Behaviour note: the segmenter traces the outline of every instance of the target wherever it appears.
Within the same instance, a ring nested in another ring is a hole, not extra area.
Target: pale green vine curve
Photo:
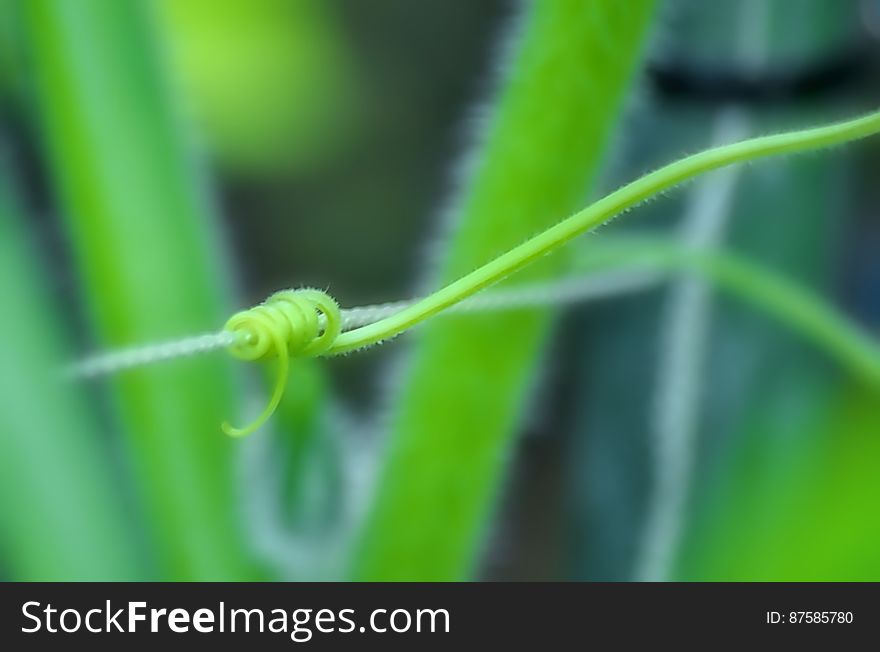
[[[769,156],[814,150],[856,140],[880,132],[880,111],[862,117],[826,126],[751,139],[694,154],[641,177],[450,284],[394,314],[367,325],[340,334],[338,308],[333,298],[317,290],[285,291],[272,296],[266,303],[233,316],[226,328],[238,336],[230,351],[244,360],[280,356],[279,375],[270,402],[258,418],[243,429],[222,425],[228,435],[248,435],[271,416],[280,401],[287,375],[289,355],[336,355],[373,345],[397,335],[507,277],[532,262],[650,198],[702,174],[725,166]],[[733,258],[691,252],[686,255],[655,258],[655,263],[690,263],[798,329],[876,382],[880,377],[880,366],[873,343],[851,328],[848,323],[798,287]],[[325,326],[319,329],[318,314],[323,315]]]
[[[856,119],[825,126],[761,137],[715,148],[687,157],[648,174],[624,186],[584,209],[398,313],[369,325],[341,334],[327,350],[326,355],[339,354],[369,346],[395,336],[517,271],[576,237],[609,221],[627,210],[656,195],[707,172],[733,164],[770,156],[820,149],[860,139],[880,132],[880,111]]]
[[[874,386],[880,386],[880,345],[831,305],[804,287],[769,269],[729,252],[693,250],[675,241],[656,238],[602,237],[598,243],[587,248],[586,255],[577,262],[577,270],[591,272],[621,267],[629,269],[662,270],[686,269],[697,273],[772,317],[828,354],[845,368]]]

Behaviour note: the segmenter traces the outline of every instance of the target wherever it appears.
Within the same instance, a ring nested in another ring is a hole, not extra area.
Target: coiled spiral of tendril
[[[328,351],[342,330],[342,314],[337,302],[325,292],[315,289],[281,290],[274,294],[261,304],[233,315],[226,323],[225,330],[234,334],[236,338],[228,351],[237,358],[248,361],[257,361],[278,358],[278,371],[274,391],[264,411],[250,424],[242,428],[235,428],[225,421],[221,427],[229,436],[245,436],[258,428],[273,414],[280,402],[288,379],[290,357],[318,356]]]

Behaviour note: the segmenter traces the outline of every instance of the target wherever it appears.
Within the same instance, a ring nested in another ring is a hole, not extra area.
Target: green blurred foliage
[[[41,264],[43,260],[25,234],[21,213],[6,177],[0,180],[0,291],[5,319],[0,320],[0,407],[4,416],[0,430],[0,551],[10,579],[54,581],[119,580],[144,579],[145,570],[134,535],[133,520],[126,516],[125,491],[119,491],[118,480],[111,469],[112,455],[102,447],[95,417],[86,406],[83,389],[59,377],[58,369],[69,353],[60,312],[52,301]],[[9,170],[4,164],[2,171],[7,178]]]
[[[13,15],[14,7],[12,0],[1,0],[0,5],[0,96],[4,103],[9,102],[13,93],[13,89],[18,80],[18,63],[15,45],[17,38],[17,32]]]
[[[25,32],[41,115],[45,147],[72,246],[83,306],[97,345],[104,348],[218,327],[228,310],[225,263],[207,201],[157,55],[152,26],[140,2],[39,0],[24,3]],[[238,520],[232,469],[233,442],[219,435],[218,425],[235,407],[230,363],[215,359],[196,365],[182,362],[154,370],[140,370],[114,378],[110,385],[118,434],[124,437],[147,518],[150,539],[160,577],[179,579],[234,579],[252,576]]]
[[[331,5],[321,0],[250,0],[246,2],[206,0],[162,0],[156,4],[168,37],[170,56],[179,77],[183,93],[210,146],[222,164],[238,173],[261,175],[311,168],[333,156],[356,131],[358,97],[353,56]]]
[[[327,287],[347,305],[400,298],[425,276],[435,284],[469,270],[622,181],[705,145],[715,107],[638,93],[634,111],[610,141],[649,25],[651,1],[561,0],[523,4],[522,15],[507,2],[374,0],[367,4],[310,0],[89,0],[0,0],[0,89],[4,135],[22,153],[15,175],[30,201],[20,211],[3,185],[0,223],[0,295],[11,318],[2,320],[0,386],[6,420],[0,431],[0,567],[14,579],[333,579],[346,567],[358,578],[448,579],[465,577],[630,579],[651,476],[649,438],[661,292],[578,309],[548,348],[552,312],[441,320],[414,334],[414,351],[379,415],[390,439],[372,442],[381,366],[401,343],[341,360],[295,363],[285,400],[269,427],[247,442],[229,442],[218,432],[221,419],[240,416],[240,383],[223,357],[173,362],[91,385],[64,385],[46,380],[71,351],[144,342],[219,327],[229,313],[239,275],[247,301],[299,283]],[[877,396],[763,317],[720,297],[713,307],[711,349],[703,378],[697,466],[676,577],[687,579],[879,579]],[[732,248],[838,302],[850,238],[864,235],[850,221],[858,182],[876,185],[847,152],[762,163],[745,172],[730,220]],[[668,0],[648,55],[728,65],[737,1]],[[776,0],[768,57],[781,65],[826,55],[856,33],[856,6],[832,0],[799,0],[797,12]],[[502,82],[485,121],[470,126],[478,156],[461,175],[453,234],[436,247],[436,274],[422,254],[434,211],[449,191],[443,175],[460,144],[453,128],[485,92],[488,62],[501,60]],[[855,107],[820,101],[756,113],[756,130],[763,132],[854,113]],[[643,208],[612,229],[671,231],[685,203],[687,189]],[[544,261],[521,277],[553,278],[571,252]],[[222,240],[229,234],[243,264],[236,270]],[[375,496],[362,480],[380,467]],[[497,48],[503,25],[515,49]],[[200,153],[218,164],[210,182]],[[62,229],[42,214],[58,212]]]
[[[509,455],[511,438],[516,430],[551,322],[549,311],[430,323],[423,330],[394,401],[390,437],[377,493],[355,556],[355,578],[387,580],[453,580],[468,577],[473,571]],[[582,203],[601,164],[608,139],[639,56],[654,5],[650,0],[614,5],[600,1],[550,0],[527,7],[519,42],[479,146],[476,162],[460,203],[454,206],[456,229],[445,252],[435,283],[448,283],[573,211]],[[552,279],[565,267],[565,254],[555,254],[517,275],[517,280]]]
[[[831,451],[840,460],[862,456],[878,464],[875,450],[845,433],[879,431],[867,410],[853,423],[839,404],[850,382],[822,355],[736,303],[720,297],[711,306],[709,352],[700,375],[694,476],[684,517],[686,532],[674,577],[685,579],[846,579],[874,577],[880,556],[873,527],[878,496],[876,484],[856,470],[846,483],[820,451]],[[568,369],[583,376],[574,398],[577,427],[568,449],[569,521],[564,525],[570,566],[578,579],[631,580],[653,472],[650,439],[654,434],[657,348],[657,317],[666,309],[665,295],[653,293],[582,310],[571,328],[579,353]],[[839,288],[840,256],[851,228],[857,171],[851,162],[857,144],[842,152],[762,162],[743,171],[729,219],[728,246],[822,295],[834,297]],[[632,123],[616,179],[706,146],[708,124],[718,108],[708,105],[654,102],[642,109]],[[821,0],[804,0],[795,16],[784,1],[770,4],[768,65],[816,60],[846,45],[855,24],[854,7]],[[715,3],[683,2],[673,20],[676,38],[667,57],[728,63],[738,2]],[[802,102],[750,110],[756,133],[765,133],[859,111],[848,102]],[[682,218],[687,188],[611,229],[668,229]],[[836,519],[815,513],[810,503],[819,493],[849,502]],[[862,389],[863,401],[870,402],[871,393]],[[808,497],[803,488],[816,482]]]
[[[837,386],[826,382],[806,391],[796,391],[804,400],[797,406],[788,405],[777,393],[765,402],[743,436],[728,470],[716,481],[710,496],[704,499],[691,542],[682,550],[679,576],[688,580],[815,581],[877,581],[880,577],[880,523],[875,516],[880,499],[880,441],[878,437],[877,388],[854,385]]]

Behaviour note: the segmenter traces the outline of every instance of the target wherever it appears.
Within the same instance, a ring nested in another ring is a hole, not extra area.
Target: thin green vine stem
[[[281,399],[286,384],[288,355],[335,355],[367,347],[393,337],[459,303],[574,239],[654,196],[702,174],[725,166],[768,156],[814,150],[863,138],[880,132],[880,111],[855,119],[826,126],[756,138],[707,150],[672,163],[636,180],[437,291],[398,312],[361,327],[341,333],[341,312],[335,301],[325,293],[313,290],[281,291],[257,307],[235,314],[223,330],[236,336],[229,348],[235,356],[248,361],[281,356],[278,378],[270,402],[258,418],[244,428],[222,427],[229,434],[239,436],[251,433],[271,416]],[[858,337],[837,315],[788,283],[772,279],[731,257],[715,259],[695,251],[685,258],[799,329],[875,379],[880,378],[873,342]],[[324,328],[319,327],[318,313],[324,316]],[[294,337],[293,348],[288,348],[289,337]]]
[[[570,274],[551,282],[532,282],[490,292],[451,307],[437,317],[464,318],[479,314],[532,310],[552,305],[559,306],[597,298],[650,289],[666,279],[668,274],[682,271],[698,275],[768,315],[823,350],[850,371],[880,387],[880,344],[829,303],[807,288],[770,269],[743,256],[725,250],[700,250],[672,239],[660,237],[600,236],[575,260]],[[121,360],[97,358],[82,365],[87,377],[153,363],[179,356],[214,351],[213,340],[227,343],[220,332],[117,352]],[[364,311],[391,316],[420,301],[416,300],[347,309],[349,313]],[[271,328],[266,336],[273,351],[284,350],[287,344],[271,341],[275,334]],[[612,279],[629,281],[597,292],[597,286]],[[213,346],[202,347],[200,340],[208,340]],[[386,319],[378,315],[371,324]],[[196,348],[187,350],[190,340]]]
[[[580,235],[608,222],[622,213],[648,199],[707,172],[734,164],[766,157],[821,149],[860,139],[880,132],[880,110],[859,118],[824,126],[755,138],[711,149],[689,156],[650,173],[622,187],[559,223],[423,299],[405,310],[369,325],[341,334],[327,350],[325,355],[340,354],[366,347],[395,336],[485,288],[496,283]]]
[[[768,268],[732,252],[696,249],[674,240],[659,237],[603,236],[586,248],[581,257],[575,259],[572,274],[553,282],[527,283],[477,297],[471,302],[453,306],[439,316],[459,317],[485,313],[535,309],[548,305],[570,304],[590,297],[590,281],[601,281],[602,276],[624,273],[642,279],[634,284],[625,284],[617,291],[628,292],[651,288],[664,279],[666,273],[685,271],[699,276],[734,295],[806,339],[852,373],[874,386],[880,387],[880,344],[829,303],[805,287]],[[270,324],[265,337],[266,353],[271,349],[278,354],[282,366],[272,399],[262,415],[245,429],[223,428],[229,434],[239,436],[253,431],[273,413],[286,384],[286,343],[276,341],[277,336]],[[356,309],[371,311],[386,308],[389,314],[405,309],[387,303],[383,306],[367,306]],[[134,351],[134,357],[144,365],[150,358],[149,347]],[[321,336],[332,342],[341,324],[336,323]],[[303,340],[314,341],[308,332],[300,332]],[[179,341],[166,345],[180,350]]]
[[[880,386],[880,344],[829,303],[805,287],[766,267],[734,253],[723,251],[703,251],[690,248],[677,242],[660,238],[602,237],[600,242],[587,247],[586,255],[574,263],[577,270],[593,273],[618,268],[658,271],[684,270],[695,273],[763,312],[825,352],[845,368],[873,386]]]

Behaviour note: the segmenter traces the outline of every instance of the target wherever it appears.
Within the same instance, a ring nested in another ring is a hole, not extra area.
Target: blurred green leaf
[[[489,521],[517,425],[552,320],[548,311],[432,322],[422,332],[395,399],[393,421],[378,491],[355,555],[353,577],[374,580],[454,580],[470,575]],[[452,280],[569,214],[585,201],[603,158],[604,151],[641,50],[654,3],[649,0],[622,3],[599,0],[550,0],[526,5],[518,47],[493,114],[486,127],[476,167],[455,214],[461,225],[452,237],[434,284]],[[564,267],[566,255],[554,255],[519,274],[517,280],[551,278]]]
[[[0,432],[0,550],[11,579],[57,581],[134,580],[144,578],[144,570],[136,556],[133,537],[123,512],[122,495],[112,476],[110,455],[99,445],[97,424],[86,408],[82,389],[59,378],[63,351],[60,313],[52,309],[33,248],[20,230],[20,215],[9,194],[7,180],[0,179],[0,294],[3,298],[4,319],[0,320],[0,341],[2,345],[0,372],[0,400],[3,416]]]
[[[87,313],[100,348],[143,342],[219,327],[226,312],[226,277],[217,244],[217,227],[203,193],[160,66],[148,12],[136,1],[37,0],[24,3],[26,30],[52,169],[64,206]],[[121,435],[127,439],[163,579],[235,580],[251,576],[248,559],[243,552],[231,466],[234,443],[223,436],[218,424],[234,410],[232,375],[226,361],[214,359],[182,362],[126,374],[111,382]]]
[[[790,407],[768,404],[752,423],[734,464],[704,505],[693,536],[681,557],[680,576],[688,580],[811,581],[877,581],[880,577],[880,523],[876,515],[880,497],[880,445],[876,389],[852,385],[830,394],[827,384],[801,404],[807,409],[793,413]]]
[[[575,579],[631,580],[637,543],[644,528],[646,498],[651,490],[650,444],[656,376],[652,369],[658,355],[656,334],[661,296],[653,295],[594,308],[576,321],[571,331],[581,340],[573,350],[571,368],[582,370],[576,393],[575,435],[568,451],[570,560]],[[756,436],[749,428],[763,422],[760,432],[769,461],[782,442],[794,446],[790,427],[770,428],[760,418],[771,403],[792,422],[807,423],[837,389],[829,380],[828,361],[812,347],[721,296],[712,305],[710,349],[702,373],[698,420],[699,444],[694,452],[694,476],[685,519],[727,505],[714,497],[745,442]],[[731,249],[821,295],[828,296],[831,265],[839,235],[843,232],[852,176],[845,164],[846,152],[829,151],[818,157],[805,156],[763,162],[744,168],[725,240]],[[630,130],[621,177],[626,178],[705,144],[705,125],[718,108],[708,103],[654,101],[644,107]],[[768,61],[813,60],[837,48],[850,32],[853,7],[829,0],[804,0],[795,22],[785,0],[768,0]],[[675,39],[659,57],[730,64],[736,12],[744,6],[739,0],[713,2],[684,1]],[[836,104],[796,102],[752,110],[756,131],[765,133],[828,120],[831,115],[856,113],[860,109]],[[610,228],[664,227],[680,219],[685,191],[640,209],[638,217]],[[694,539],[702,538],[703,518],[687,535],[683,558],[695,554]],[[733,492],[747,489],[724,480],[724,487]],[[849,358],[860,367],[857,350]]]
[[[320,0],[258,0],[217,2],[213,0],[163,0],[156,5],[168,31],[171,55],[194,114],[222,162],[236,171],[264,173],[275,168],[301,168],[326,158],[351,134],[355,113],[353,62],[330,5]]]

